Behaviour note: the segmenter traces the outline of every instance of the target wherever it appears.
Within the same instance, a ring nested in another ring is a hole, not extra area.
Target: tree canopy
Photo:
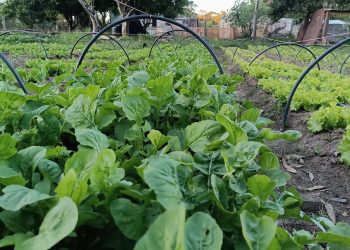
[[[89,17],[93,26],[105,25],[106,15],[107,12],[111,12],[123,16],[131,14],[140,14],[140,13],[129,8],[118,8],[120,5],[113,0],[29,0],[7,0],[0,4],[0,13],[6,17],[16,18],[31,28],[35,25],[47,21],[54,22],[59,14],[62,14],[67,21],[71,29],[75,28],[81,19],[86,22]],[[189,0],[121,0],[121,2],[131,5],[147,13],[155,15],[163,15],[167,17],[173,18],[186,11],[186,7],[190,6],[193,2]]]
[[[346,10],[350,10],[350,0],[328,0],[324,1],[316,0],[272,0],[270,7],[270,15],[273,20],[277,20],[283,17],[287,16],[301,20],[300,21],[311,14],[315,11],[321,8],[332,8],[342,10],[342,9]]]
[[[25,0],[8,0],[3,3],[1,3],[0,8],[1,14],[7,17],[14,18],[18,19],[29,27],[32,28],[35,23],[41,23],[45,21],[51,21],[55,20],[59,12],[54,6],[56,6],[56,0],[35,0],[31,1]]]
[[[251,35],[253,26],[253,18],[255,5],[255,1],[253,0],[237,0],[234,5],[229,11],[226,17],[226,20],[230,22],[233,25],[240,27],[242,31],[246,36]],[[264,2],[261,2],[259,10],[258,23],[261,23],[267,20],[267,19],[269,8]]]

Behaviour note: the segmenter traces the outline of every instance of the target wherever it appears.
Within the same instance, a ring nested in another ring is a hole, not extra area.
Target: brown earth
[[[326,215],[332,215],[332,207],[337,222],[342,221],[350,223],[350,168],[341,163],[338,156],[337,147],[344,133],[343,129],[315,134],[310,133],[307,129],[307,120],[311,113],[303,111],[293,112],[289,115],[287,129],[298,130],[304,135],[300,141],[292,143],[281,140],[267,143],[280,159],[282,168],[286,170],[288,166],[293,168],[296,173],[289,173],[292,177],[288,184],[297,188],[306,201],[303,208],[305,212]],[[275,121],[275,124],[271,127],[277,130],[281,130],[283,110],[283,105],[270,94],[265,92],[259,88],[257,80],[245,75],[245,81],[238,85],[237,90],[237,95],[240,100],[251,100],[256,106],[264,111],[263,115]],[[231,61],[222,51],[218,53],[224,64],[225,69],[227,73],[236,74],[243,74],[238,65]],[[324,202],[331,204],[325,206]],[[302,223],[299,227],[303,228]]]

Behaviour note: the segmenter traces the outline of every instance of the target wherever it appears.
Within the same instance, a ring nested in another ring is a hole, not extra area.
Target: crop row
[[[20,72],[27,82],[26,86],[31,94],[27,96],[14,87],[12,78],[6,73],[2,73],[0,116],[1,131],[0,140],[0,220],[2,224],[0,246],[13,246],[17,249],[47,249],[51,248],[86,249],[218,249],[258,249],[263,250],[319,248],[321,243],[327,243],[331,250],[350,246],[349,225],[342,223],[334,224],[326,218],[307,215],[300,210],[302,199],[296,189],[286,186],[290,176],[280,170],[279,160],[265,144],[266,140],[282,139],[292,141],[298,140],[301,135],[295,131],[277,132],[265,127],[273,122],[261,116],[261,111],[248,102],[241,104],[236,102],[235,87],[243,78],[236,76],[220,75],[208,54],[197,46],[191,45],[175,54],[166,45],[156,58],[148,58],[144,50],[135,51],[139,58],[129,67],[122,58],[104,60],[90,59],[76,72],[73,62],[32,60],[20,66]],[[290,232],[278,225],[278,220],[291,218],[314,223],[321,231],[313,235],[305,230]],[[34,77],[30,76],[41,68],[44,74]],[[94,51],[92,59],[103,52]]]

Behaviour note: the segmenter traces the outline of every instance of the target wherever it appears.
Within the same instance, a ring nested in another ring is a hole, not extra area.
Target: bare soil
[[[283,169],[289,166],[295,169],[297,173],[290,173],[292,177],[289,184],[297,188],[303,196],[306,201],[303,208],[305,212],[321,214],[326,216],[333,213],[329,209],[333,207],[335,216],[337,222],[342,221],[350,223],[350,168],[346,166],[339,161],[339,156],[337,151],[338,145],[343,136],[344,130],[340,129],[333,131],[313,134],[308,131],[306,122],[311,113],[303,111],[290,113],[288,121],[287,129],[298,130],[304,135],[300,141],[292,143],[281,140],[267,143],[281,160],[281,165]],[[282,125],[283,105],[270,94],[263,91],[258,85],[257,80],[245,75],[245,81],[240,84],[237,88],[237,95],[240,100],[251,100],[256,106],[264,111],[263,115],[275,121],[275,124],[271,127],[277,130],[281,130]],[[220,58],[223,62],[227,73],[234,74],[243,74],[238,65],[228,58],[224,53],[219,51],[218,53]],[[324,201],[332,206],[324,206]],[[325,207],[328,207],[328,212],[326,211]],[[301,224],[302,229],[305,225]]]

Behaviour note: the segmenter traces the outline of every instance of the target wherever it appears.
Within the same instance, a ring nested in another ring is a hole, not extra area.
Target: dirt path
[[[268,144],[281,160],[281,165],[293,167],[297,173],[290,173],[292,177],[289,184],[295,186],[302,194],[306,202],[304,208],[307,212],[327,214],[323,201],[330,204],[334,209],[336,217],[336,221],[345,221],[350,223],[350,168],[339,162],[337,147],[343,135],[344,130],[340,129],[335,131],[316,134],[312,134],[308,132],[306,123],[310,114],[309,112],[292,112],[289,117],[288,129],[298,130],[304,135],[300,141],[293,143],[279,140]],[[264,111],[263,115],[275,121],[275,123],[272,127],[277,130],[280,130],[283,111],[283,105],[270,95],[261,90],[258,86],[256,79],[245,76],[246,80],[237,87],[237,96],[242,100],[251,100],[256,106]],[[227,73],[242,74],[238,65],[233,62],[222,51],[218,53],[221,60]],[[328,209],[331,207],[327,205]]]

